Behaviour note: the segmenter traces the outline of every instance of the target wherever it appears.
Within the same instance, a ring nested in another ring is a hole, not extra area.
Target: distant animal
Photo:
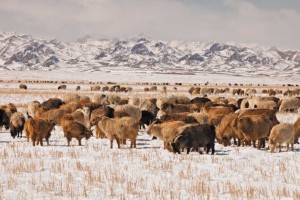
[[[19,89],[23,89],[27,90],[27,86],[24,84],[20,84],[19,87]]]
[[[65,85],[59,85],[58,88],[58,90],[66,90],[67,86]]]

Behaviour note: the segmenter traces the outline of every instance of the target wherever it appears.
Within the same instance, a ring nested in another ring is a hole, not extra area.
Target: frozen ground
[[[57,126],[50,139],[50,146],[34,147],[23,138],[12,139],[9,132],[4,130],[0,131],[0,199],[124,199],[259,199],[300,199],[300,145],[295,145],[294,151],[271,154],[266,149],[258,150],[251,147],[226,147],[216,144],[216,155],[203,155],[193,152],[189,155],[184,154],[176,155],[162,148],[163,144],[161,140],[151,140],[144,130],[140,131],[137,143],[137,149],[130,149],[129,146],[117,149],[115,142],[113,150],[109,148],[107,139],[97,139],[93,137],[89,140],[83,142],[83,146],[78,146],[74,139],[70,147],[66,146],[67,142],[60,128]],[[41,101],[46,97],[57,96],[54,90],[49,89],[37,95],[33,93],[1,93],[0,105],[9,102],[17,104],[25,104],[35,98]],[[71,80],[83,80],[111,81],[115,76],[99,77],[95,75],[82,76],[82,74],[70,75],[59,74],[55,77],[38,74],[29,75],[23,73],[19,75],[14,75],[20,79],[33,79],[60,80],[65,77]],[[279,114],[278,119],[282,122],[294,123],[298,116],[297,114]],[[171,76],[164,76],[154,81],[172,82],[175,78]],[[3,73],[2,79],[11,80],[13,74]],[[0,86],[5,91],[11,88],[10,84],[5,83]],[[174,82],[195,81],[188,77]],[[131,78],[131,81],[149,81],[151,80]],[[257,83],[263,80],[250,80],[249,83]],[[128,77],[119,77],[119,81],[125,81]],[[236,82],[244,83],[244,79],[240,79]],[[19,110],[25,112],[24,106]],[[232,79],[224,79],[225,83]],[[219,84],[218,77],[214,78]],[[44,86],[39,86],[41,90]]]
[[[207,82],[214,83],[244,83],[271,84],[282,84],[293,83],[291,84],[299,83],[299,79],[294,77],[275,77],[261,76],[251,77],[246,74],[241,74],[241,76],[235,76],[213,73],[206,74],[206,73],[196,75],[174,74],[162,74],[139,72],[141,73],[126,71],[113,71],[105,73],[106,72],[95,72],[91,73],[87,72],[79,72],[51,71],[47,72],[41,71],[0,71],[1,75],[1,79],[6,80],[54,80],[77,81],[103,81],[126,82],[168,82],[173,83],[177,82],[188,83],[203,83]]]

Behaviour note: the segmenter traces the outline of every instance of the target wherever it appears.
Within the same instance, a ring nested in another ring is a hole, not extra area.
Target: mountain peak
[[[232,42],[228,43],[210,42],[190,42],[178,40],[168,41],[155,40],[144,35],[140,35],[127,39],[114,39],[96,40],[89,35],[87,35],[73,43],[66,43],[56,40],[45,40],[26,35],[9,32],[2,32],[0,35],[0,68],[11,70],[77,70],[81,71],[134,70],[156,73],[158,71],[162,71],[165,73],[223,73],[235,75],[239,75],[244,74],[248,76],[264,75],[269,76],[283,75],[287,74],[298,75],[300,71],[300,52],[296,51],[284,51],[274,47],[261,47],[257,45],[250,45],[236,44]]]

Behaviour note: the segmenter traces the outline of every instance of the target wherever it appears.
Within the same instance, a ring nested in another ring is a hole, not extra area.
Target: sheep
[[[279,112],[297,112],[300,106],[300,100],[298,98],[294,97],[290,97],[286,99],[284,99],[282,100],[279,108]]]
[[[118,111],[114,111],[114,118],[131,117],[130,116],[126,111],[122,110],[116,110]]]
[[[85,123],[84,116],[83,112],[82,112],[78,110],[74,111],[76,112],[71,113],[71,115],[74,119],[76,121],[83,124]]]
[[[173,149],[173,152],[176,153],[180,154],[180,149],[186,148],[187,150],[187,154],[189,154],[191,148],[192,148],[202,154],[202,153],[203,152],[199,151],[199,147],[206,147],[206,153],[208,154],[209,150],[212,149],[212,153],[213,155],[215,150],[214,147],[214,143],[216,135],[215,128],[213,125],[205,124],[199,124],[195,125],[192,125],[180,127],[178,128],[179,136],[175,138],[174,142],[171,145]]]
[[[20,84],[19,87],[19,89],[22,89],[27,90],[27,86],[24,84]]]
[[[79,146],[81,146],[81,142],[82,138],[86,138],[87,141],[92,135],[92,130],[89,129],[81,123],[74,121],[73,115],[72,117],[70,114],[66,114],[62,117],[61,122],[64,134],[64,138],[65,136],[67,138],[68,146],[70,146],[70,141],[71,143],[72,138],[76,138],[78,141]]]
[[[108,94],[108,98],[107,96],[109,104],[116,104],[116,105],[120,104],[121,100],[121,98],[117,95],[113,94],[110,94],[109,96]]]
[[[32,102],[28,104],[27,109],[27,116],[34,117],[34,114],[36,110],[40,105],[41,107],[41,104],[37,101],[32,101]]]
[[[125,92],[132,92],[133,90],[133,88],[131,87],[126,87]]]
[[[98,126],[98,122],[101,120],[102,116],[105,116],[110,118],[114,118],[114,109],[108,106],[106,107],[104,107],[98,108],[92,111],[90,117],[90,125],[93,126],[95,125],[95,131],[97,140],[99,138],[104,138],[106,137],[104,133]]]
[[[18,139],[19,137],[22,138],[22,131],[24,127],[25,119],[24,115],[23,114],[19,112],[16,112],[12,114],[10,121],[10,132],[12,137],[15,138],[17,135]]]
[[[56,124],[52,121],[49,122],[43,119],[39,118],[34,118],[36,119],[30,118],[25,122],[24,129],[22,130],[24,130],[26,134],[27,139],[28,143],[30,138],[34,146],[37,145],[40,143],[41,146],[43,146],[43,138],[45,138],[47,142],[47,145],[49,145],[49,139],[51,135],[51,131],[52,131],[55,125]],[[36,142],[37,140],[37,144]]]
[[[113,148],[113,140],[116,139],[118,146],[119,149],[120,147],[120,139],[125,139],[123,140],[129,139],[131,142],[130,148],[136,148],[136,138],[138,134],[139,128],[139,121],[131,117],[127,117],[119,118],[112,119],[107,117],[102,117],[102,118],[98,123],[98,127],[104,132],[106,136],[110,141],[110,148]]]
[[[280,153],[281,149],[281,145],[282,143],[286,143],[287,145],[287,150],[288,152],[289,144],[291,144],[291,149],[293,152],[294,136],[295,132],[294,129],[293,124],[287,123],[281,123],[276,125],[272,128],[268,141],[270,149],[270,152],[273,153],[276,147]]]
[[[80,96],[80,102],[91,102],[91,100],[89,96]]]
[[[161,116],[161,120],[164,122],[171,121],[182,121],[186,123],[198,123],[198,121],[192,116],[188,116],[189,113],[176,113],[174,114],[166,114]]]
[[[52,121],[57,125],[61,125],[60,123],[61,119],[63,116],[63,115],[67,113],[67,111],[62,109],[53,109],[48,111],[47,111],[40,116],[42,118],[48,121]]]
[[[103,88],[102,86],[102,92],[104,92],[109,90],[109,87],[108,86],[104,86]]]
[[[208,124],[209,119],[208,115],[207,115],[203,113],[190,113],[186,116],[191,116],[196,119],[199,124]]]
[[[115,111],[124,111],[129,114],[129,116],[133,118],[137,121],[139,121],[140,120],[142,115],[141,110],[137,107],[127,104],[128,105],[119,105],[114,108]]]
[[[182,95],[178,96],[175,96],[175,103],[178,104],[188,104],[190,101],[191,100],[187,97]]]
[[[105,117],[113,118],[114,116],[114,109],[108,106],[104,107],[101,107],[96,109],[91,112],[90,118],[90,122],[91,126],[96,125],[102,116],[107,116]]]
[[[92,98],[92,102],[94,103],[98,103],[102,105],[109,105],[110,103],[108,100],[107,96],[104,94],[94,94],[94,96]]]
[[[190,105],[182,104],[174,104],[166,102],[161,105],[161,111],[162,111],[167,114],[177,113],[184,112],[191,112],[191,108]]]
[[[59,85],[58,88],[58,90],[66,90],[67,86],[65,85]]]
[[[9,117],[8,117],[6,112],[5,111],[5,110],[0,108],[0,127],[2,128],[3,125],[7,131],[9,128],[10,121]]]
[[[151,86],[149,89],[149,91],[154,92],[158,91],[157,90],[157,86]]]
[[[140,110],[142,110],[150,112],[155,116],[156,116],[159,109],[158,108],[154,103],[147,99],[143,99],[143,101],[142,99],[139,105]]]
[[[179,121],[165,122],[160,124],[156,124],[158,120],[154,120],[147,128],[147,134],[150,135],[154,136],[164,141],[164,149],[169,149],[167,150],[172,151],[171,146],[171,144],[178,135],[179,133],[175,131],[173,131],[179,127],[186,125],[186,123]]]
[[[144,110],[140,111],[142,112],[142,116],[140,120],[140,129],[143,127],[145,130],[145,125],[149,126],[153,121],[155,117],[151,112]]]
[[[40,106],[36,108],[34,112],[33,118],[36,118],[42,116],[42,114],[49,110],[49,109],[44,106]],[[33,116],[28,115],[28,118]]]
[[[299,144],[298,139],[300,136],[300,118],[298,118],[294,124],[295,135],[294,136],[294,144]]]
[[[77,91],[78,91],[82,88],[79,86],[78,86],[74,89]]]
[[[102,86],[92,86],[90,87],[91,91],[100,91],[101,87]]]
[[[77,94],[65,94],[63,97],[63,102],[67,104],[67,103],[74,102],[79,102],[80,100],[80,96]]]
[[[68,113],[72,113],[76,111],[77,109],[82,108],[81,104],[78,102],[69,102],[71,103],[61,105],[60,108],[60,109],[64,110]]]
[[[190,104],[197,103],[204,105],[205,103],[210,102],[211,102],[211,100],[205,97],[196,97],[192,99],[189,101]]]
[[[49,110],[51,109],[58,108],[62,105],[63,105],[63,101],[61,99],[57,98],[52,98],[48,99],[49,100],[43,102],[41,105],[42,106],[43,106]]]
[[[9,104],[1,106],[0,108],[5,110],[9,116],[10,118],[11,114],[12,114],[16,112],[17,112],[17,108],[16,107],[13,103],[9,103]]]
[[[129,100],[128,104],[135,106],[139,106],[140,104],[140,98],[135,96],[133,96],[129,98]]]

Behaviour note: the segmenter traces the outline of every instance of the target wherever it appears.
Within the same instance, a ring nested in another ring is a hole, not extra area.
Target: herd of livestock
[[[80,146],[82,138],[89,139],[95,133],[96,138],[107,138],[110,142],[110,148],[113,148],[113,143],[115,139],[119,148],[129,139],[131,148],[136,148],[136,139],[140,129],[147,129],[148,134],[164,141],[164,148],[177,154],[184,150],[188,153],[192,150],[202,153],[200,149],[204,148],[207,153],[211,150],[214,155],[215,141],[225,146],[234,144],[239,146],[252,145],[258,149],[266,147],[266,141],[271,152],[280,151],[283,143],[287,144],[287,150],[290,146],[293,151],[293,144],[298,142],[300,134],[300,118],[293,124],[279,122],[276,116],[276,112],[297,112],[300,107],[300,99],[292,96],[293,92],[286,97],[280,99],[274,95],[280,91],[271,90],[265,91],[269,96],[260,97],[254,95],[254,90],[244,91],[249,95],[239,99],[219,97],[213,99],[203,96],[201,90],[195,87],[189,89],[189,93],[198,96],[191,99],[184,95],[156,98],[141,98],[134,96],[122,98],[116,94],[95,94],[92,98],[75,94],[67,94],[62,98],[51,98],[43,102],[34,101],[28,104],[26,115],[18,111],[15,105],[11,103],[0,106],[0,126],[10,130],[12,138],[21,137],[24,130],[28,142],[31,141],[33,145],[43,144],[44,139],[49,146],[49,139],[54,126],[61,126],[69,146],[72,138],[76,138]],[[241,90],[232,90],[232,94],[241,94]],[[133,88],[124,88],[125,93]],[[205,90],[205,94],[213,92]],[[220,89],[219,93],[225,92]]]

